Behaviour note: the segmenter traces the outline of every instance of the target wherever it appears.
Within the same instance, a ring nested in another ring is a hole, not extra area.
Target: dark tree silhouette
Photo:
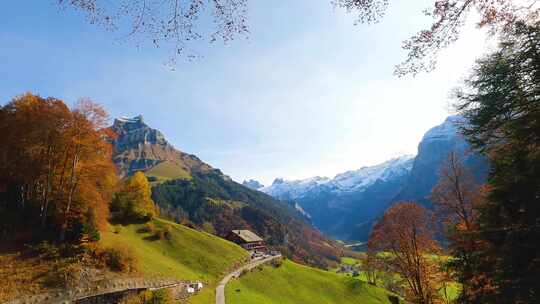
[[[540,22],[533,26],[521,24],[505,36],[498,50],[478,61],[471,76],[467,79],[465,88],[456,93],[460,103],[457,107],[470,122],[464,131],[472,145],[486,154],[490,160],[491,168],[488,178],[489,190],[485,202],[479,208],[477,224],[479,232],[475,237],[488,245],[475,253],[480,259],[480,268],[474,271],[480,277],[489,278],[493,283],[491,293],[478,293],[474,301],[484,303],[537,303],[540,296],[540,287],[538,283],[540,245],[540,148]]]

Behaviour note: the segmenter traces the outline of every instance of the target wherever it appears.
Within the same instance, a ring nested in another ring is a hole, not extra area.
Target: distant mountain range
[[[233,229],[249,229],[264,237],[269,244],[277,247],[289,257],[297,261],[325,268],[327,259],[337,259],[338,251],[332,242],[311,226],[310,219],[299,205],[278,200],[266,194],[252,189],[246,186],[255,188],[261,186],[252,181],[244,183],[248,186],[234,182],[231,178],[202,161],[196,156],[180,151],[167,142],[163,134],[145,123],[142,116],[116,119],[110,128],[113,135],[109,139],[114,147],[113,159],[122,177],[130,176],[138,171],[143,171],[152,184],[152,197],[163,215],[218,235],[223,236]]]
[[[401,200],[414,200],[430,207],[428,197],[432,188],[437,183],[439,170],[447,158],[450,152],[455,151],[461,156],[465,163],[475,174],[478,180],[483,181],[487,172],[487,164],[484,158],[469,151],[469,146],[459,131],[459,125],[466,123],[463,118],[456,116],[450,116],[442,124],[431,129],[425,134],[419,145],[417,156],[405,155],[385,162],[381,164],[339,174],[333,178],[321,177],[315,177],[302,180],[287,181],[282,179],[277,179],[270,185],[259,190],[280,199],[291,201],[300,206],[311,218],[316,227],[332,237],[344,240],[367,240],[373,223],[392,203]]]

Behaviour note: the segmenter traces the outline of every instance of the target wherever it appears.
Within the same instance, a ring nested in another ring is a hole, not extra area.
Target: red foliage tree
[[[428,210],[414,202],[399,202],[388,209],[374,227],[368,243],[368,247],[370,251],[376,252],[380,255],[388,255],[385,259],[389,271],[397,274],[404,280],[407,287],[405,296],[412,302],[422,304],[432,304],[437,296],[437,285],[439,273],[438,266],[431,255],[439,253],[440,249],[434,238],[436,229],[435,228],[433,215]]]

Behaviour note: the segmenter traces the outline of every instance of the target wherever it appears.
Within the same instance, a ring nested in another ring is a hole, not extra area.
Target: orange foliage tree
[[[111,147],[104,139],[102,132],[107,120],[107,114],[102,107],[88,100],[81,100],[72,111],[62,101],[54,98],[45,98],[27,93],[14,99],[0,109],[0,133],[5,135],[0,138],[0,192],[0,216],[5,220],[0,226],[0,231],[6,234],[15,229],[28,229],[34,234],[41,232],[54,232],[61,241],[68,237],[75,242],[85,235],[95,239],[99,236],[97,232],[108,216],[108,206],[116,181],[115,169],[111,159]],[[32,229],[37,224],[40,229]]]
[[[412,302],[420,304],[433,304],[437,296],[437,291],[440,272],[438,265],[432,255],[440,253],[440,248],[435,238],[435,227],[433,215],[425,208],[414,202],[399,202],[389,208],[375,225],[369,239],[368,246],[369,250],[384,256],[387,271],[398,274],[404,281],[406,287],[405,292],[405,297]]]

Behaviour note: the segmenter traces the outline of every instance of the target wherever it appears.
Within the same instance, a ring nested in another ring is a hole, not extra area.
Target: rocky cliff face
[[[422,203],[428,206],[430,205],[428,198],[432,189],[437,183],[440,170],[447,160],[451,152],[457,153],[464,163],[474,174],[479,182],[485,180],[488,168],[487,162],[485,158],[471,151],[469,146],[459,129],[466,122],[461,116],[449,116],[442,124],[431,129],[425,134],[418,147],[418,154],[414,161],[410,175],[403,188],[394,200],[414,200]]]
[[[202,172],[214,170],[212,167],[202,162],[200,159],[193,155],[185,153],[176,149],[168,142],[160,131],[152,128],[145,124],[142,116],[139,115],[133,118],[128,118],[124,117],[115,119],[112,129],[117,137],[111,140],[114,147],[113,161],[118,166],[120,176],[128,176],[137,171],[145,171],[164,161],[170,161],[188,172]]]

